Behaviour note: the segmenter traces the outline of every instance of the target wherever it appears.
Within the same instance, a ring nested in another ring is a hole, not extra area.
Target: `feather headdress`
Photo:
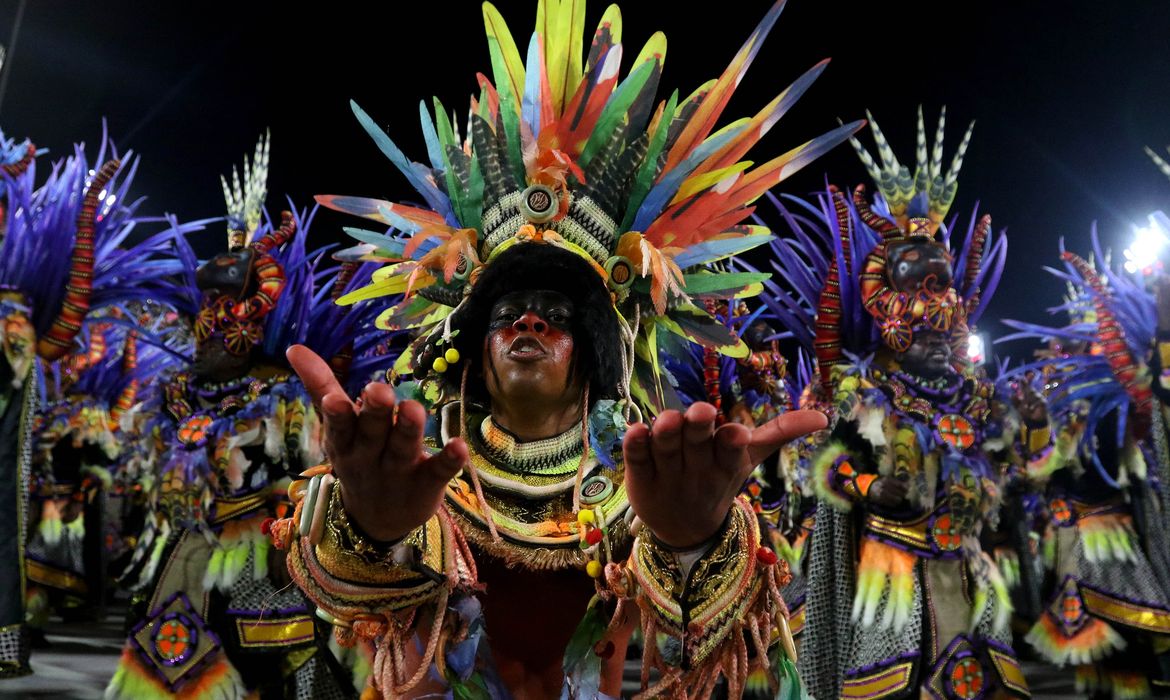
[[[483,6],[493,79],[480,73],[464,134],[437,98],[432,113],[425,102],[419,107],[428,161],[412,163],[367,113],[354,103],[356,117],[382,151],[416,189],[425,205],[416,206],[358,197],[320,196],[320,203],[396,229],[391,235],[359,229],[348,230],[360,243],[345,258],[386,263],[369,286],[342,297],[342,304],[394,293],[404,297],[378,319],[381,328],[432,328],[458,306],[482,269],[509,248],[539,243],[555,246],[585,259],[612,293],[630,349],[631,392],[651,409],[663,405],[665,391],[659,379],[657,335],[669,332],[732,356],[746,356],[747,347],[705,309],[705,299],[730,299],[760,291],[759,282],[702,268],[766,242],[768,231],[745,224],[760,196],[859,129],[861,122],[844,125],[759,165],[741,159],[805,92],[827,63],[816,64],[754,116],[718,126],[727,104],[783,8],[783,0],[775,3],[723,73],[686,97],[657,98],[667,39],[657,32],[638,53],[622,79],[622,17],[616,5],[607,8],[586,50],[584,1],[539,0],[536,25],[523,59],[510,30],[490,2]]]

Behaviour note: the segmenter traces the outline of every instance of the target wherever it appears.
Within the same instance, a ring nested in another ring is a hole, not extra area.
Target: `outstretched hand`
[[[806,410],[791,411],[759,427],[752,428],[736,423],[727,423],[715,429],[716,409],[711,404],[699,402],[689,407],[685,414],[673,410],[664,412],[654,421],[653,430],[640,422],[629,427],[623,443],[626,472],[625,481],[630,503],[635,513],[657,538],[668,546],[685,549],[693,548],[707,541],[718,532],[734,500],[754,468],[788,442],[827,427],[827,418],[819,412]]]
[[[364,532],[377,540],[392,541],[404,536],[427,521],[440,508],[446,483],[463,468],[468,458],[467,446],[460,438],[452,439],[435,455],[427,455],[422,448],[426,416],[424,407],[414,400],[397,403],[393,388],[384,383],[368,383],[357,403],[351,401],[324,360],[304,346],[296,345],[288,350],[287,357],[321,414],[324,425],[325,452],[341,485],[343,502],[348,516]]]

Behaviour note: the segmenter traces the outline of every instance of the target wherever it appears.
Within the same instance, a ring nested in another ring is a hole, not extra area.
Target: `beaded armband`
[[[289,575],[317,607],[317,616],[334,625],[337,639],[344,647],[362,641],[375,646],[376,684],[384,695],[401,696],[424,678],[437,650],[457,641],[450,636],[458,631],[443,626],[448,613],[447,601],[454,592],[474,590],[477,579],[476,566],[461,532],[445,509],[441,509],[428,522],[397,543],[378,543],[363,535],[347,518],[340,497],[340,487],[326,465],[308,470],[288,491],[296,506],[292,517],[271,523],[269,532],[275,546],[288,551]],[[410,655],[405,651],[416,635],[428,644],[421,658],[408,668]]]
[[[720,538],[687,572],[680,566],[676,553],[662,546],[647,530],[637,538],[627,568],[633,596],[641,611],[643,639],[656,640],[661,632],[674,641],[649,645],[643,656],[643,684],[648,680],[650,668],[657,668],[662,680],[643,695],[654,696],[682,691],[688,697],[706,697],[721,677],[726,679],[733,697],[738,697],[750,672],[771,668],[768,650],[775,642],[781,642],[789,659],[795,660],[795,650],[787,624],[787,609],[779,591],[791,578],[786,564],[767,546],[761,543],[759,524],[746,498],[737,498]]]

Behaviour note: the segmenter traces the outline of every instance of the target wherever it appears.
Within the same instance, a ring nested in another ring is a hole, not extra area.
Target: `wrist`
[[[718,525],[712,529],[707,529],[710,534],[703,536],[685,536],[665,537],[647,527],[657,547],[675,554],[688,554],[709,549],[711,545],[720,539],[728,527],[731,517],[730,507]]]
[[[379,522],[379,517],[385,513],[385,509],[376,509],[372,512],[359,506],[363,500],[352,495],[344,482],[339,480],[340,490],[340,501],[337,505],[344,511],[345,518],[353,529],[365,540],[380,548],[389,549],[399,543],[416,528],[397,525],[386,527]]]

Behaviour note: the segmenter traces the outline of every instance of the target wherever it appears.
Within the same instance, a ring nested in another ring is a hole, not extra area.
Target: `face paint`
[[[564,395],[575,383],[574,342],[572,332],[574,309],[571,300],[561,293],[545,290],[514,292],[503,296],[493,305],[484,350],[484,364],[488,369],[485,380],[493,397],[513,396],[534,399],[550,399]]]

